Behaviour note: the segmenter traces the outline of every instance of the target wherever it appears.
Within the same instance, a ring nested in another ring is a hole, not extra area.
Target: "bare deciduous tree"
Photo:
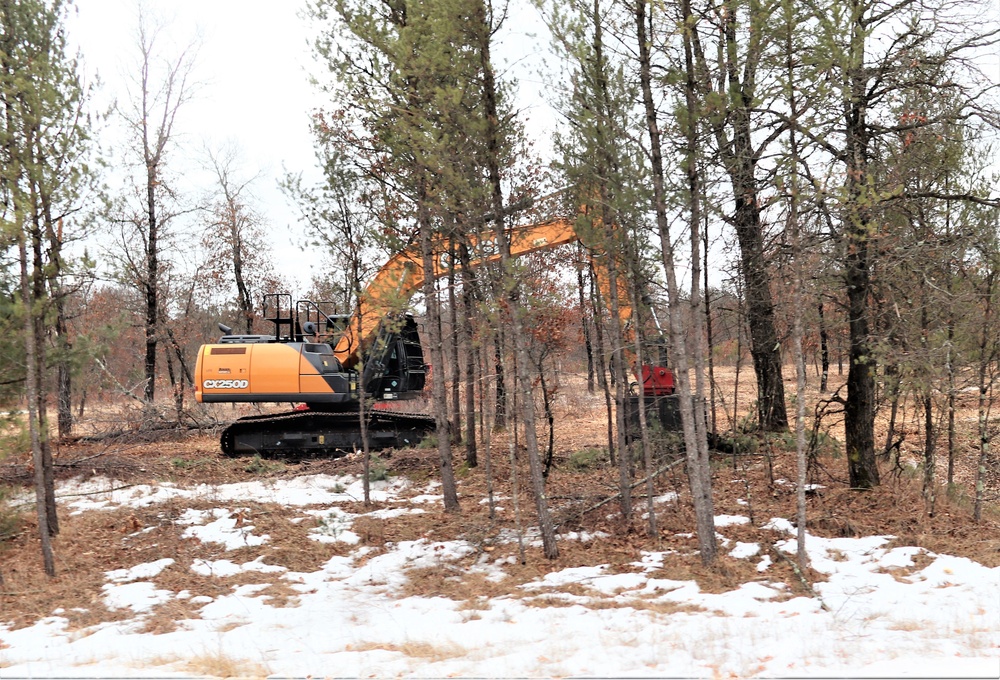
[[[166,58],[161,50],[162,27],[149,16],[140,1],[136,38],[137,61],[124,100],[116,105],[116,110],[128,133],[127,164],[138,171],[133,177],[131,200],[123,199],[113,205],[112,221],[117,225],[120,270],[125,282],[139,290],[143,298],[144,330],[144,399],[151,404],[155,397],[157,350],[161,337],[161,282],[167,264],[164,255],[171,220],[176,216],[175,199],[167,169],[168,152],[176,145],[176,124],[179,111],[190,99],[193,93],[191,78],[194,61],[194,49],[190,46]]]

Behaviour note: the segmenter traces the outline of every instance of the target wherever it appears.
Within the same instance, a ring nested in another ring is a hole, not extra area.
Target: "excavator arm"
[[[411,296],[425,281],[422,259],[418,246],[411,246],[390,259],[379,271],[360,297],[355,313],[334,348],[334,354],[346,369],[357,365],[360,350],[373,341],[384,318],[403,309]],[[509,232],[511,256],[515,257],[581,240],[571,220],[559,218],[545,222],[514,228]],[[477,237],[473,235],[469,237],[470,264],[473,268],[500,260],[500,253],[493,236]],[[444,276],[453,268],[460,269],[460,263],[452,263],[447,249],[442,242],[433,251],[437,253],[433,265],[433,277],[438,278]]]

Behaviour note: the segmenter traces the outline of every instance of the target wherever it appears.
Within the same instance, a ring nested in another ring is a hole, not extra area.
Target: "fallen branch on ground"
[[[621,497],[622,493],[618,492],[594,505],[566,518],[563,520],[555,523],[556,528],[576,517],[580,517],[601,507]],[[633,489],[684,462],[685,458],[681,458],[660,468],[649,475],[631,484],[629,488]]]
[[[822,598],[813,588],[798,565],[785,554],[772,544],[770,547],[771,552],[782,559],[790,565],[802,584],[812,597],[818,600],[822,609],[827,612],[831,611]]]

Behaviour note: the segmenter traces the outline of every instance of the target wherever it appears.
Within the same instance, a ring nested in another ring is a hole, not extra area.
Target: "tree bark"
[[[828,333],[824,316],[824,306],[822,300],[818,304],[818,314],[820,345],[821,359],[821,375],[820,392],[826,392],[828,388],[828,381],[830,366],[829,352]]]
[[[36,513],[44,570],[47,575],[53,578],[56,574],[54,556],[51,541],[51,529],[49,525],[49,507],[47,489],[46,462],[42,447],[42,436],[38,405],[39,389],[37,368],[42,359],[37,353],[36,320],[38,312],[32,293],[28,270],[28,258],[23,229],[19,237],[20,264],[21,270],[20,279],[21,295],[24,306],[24,324],[26,359],[26,392],[28,412],[29,435],[33,459],[36,502]]]
[[[144,399],[151,404],[155,397],[156,359],[158,338],[157,329],[159,302],[159,225],[157,219],[157,208],[155,188],[158,183],[158,162],[154,161],[149,151],[148,137],[145,137],[147,183],[146,187],[147,237],[145,253],[146,263],[144,294],[145,300],[145,324],[144,329],[145,343],[144,372],[145,378]]]
[[[590,327],[590,316],[587,311],[585,292],[585,285],[582,266],[577,266],[577,280],[579,300],[580,317],[581,329],[583,337],[587,361],[587,388],[588,394],[593,394],[595,390],[595,369]]]
[[[458,302],[456,292],[457,279],[455,269],[451,267],[448,274],[449,323],[450,327],[449,357],[450,357],[452,381],[451,390],[451,435],[453,445],[457,446],[462,443],[461,384],[461,354],[460,343],[462,335],[460,334]],[[456,246],[453,239],[449,239],[449,254],[451,263],[457,262]]]
[[[476,297],[474,292],[475,278],[471,271],[469,251],[464,244],[459,247],[459,254],[462,264],[463,293],[462,298],[462,318],[461,329],[466,349],[465,374],[466,444],[466,463],[471,468],[478,467],[476,415],[476,397],[477,371],[476,350],[474,345],[473,318]]]

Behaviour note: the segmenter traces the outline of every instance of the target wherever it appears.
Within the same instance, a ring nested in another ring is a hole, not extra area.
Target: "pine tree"
[[[873,273],[882,258],[878,245],[884,233],[879,209],[902,196],[940,200],[947,197],[940,191],[914,193],[885,179],[879,172],[880,150],[886,138],[950,120],[964,126],[977,117],[992,121],[994,115],[983,108],[981,77],[967,57],[995,42],[996,32],[981,32],[978,25],[967,22],[969,7],[959,3],[930,3],[914,0],[895,3],[852,0],[810,6],[817,28],[819,48],[814,54],[813,68],[830,89],[830,115],[836,123],[820,130],[797,123],[798,131],[831,156],[843,170],[844,183],[840,191],[833,230],[839,246],[850,341],[845,414],[845,443],[851,487],[866,489],[880,484],[874,441],[877,363]],[[952,103],[933,117],[900,119],[893,105],[919,92],[922,99]],[[950,191],[952,200],[978,200],[973,192]]]
[[[83,112],[87,92],[78,75],[76,62],[68,55],[63,30],[65,7],[61,1],[22,0],[0,3],[0,88],[3,114],[0,129],[0,190],[3,200],[2,222],[5,244],[15,246],[19,254],[20,307],[26,360],[25,380],[29,431],[35,474],[37,516],[45,570],[51,577],[56,571],[50,538],[59,532],[54,493],[53,466],[47,415],[49,351],[46,342],[53,309],[58,323],[65,324],[61,305],[65,291],[62,278],[68,273],[62,254],[64,239],[62,218],[78,208],[79,195],[90,175],[83,159],[88,149],[87,119]],[[64,325],[58,327],[61,359],[68,360]],[[68,375],[63,374],[60,387],[69,390]]]
[[[778,40],[772,30],[774,5],[760,3],[724,0],[710,3],[698,16],[716,17],[719,24],[704,20],[694,20],[689,28],[695,59],[696,98],[701,100],[702,114],[697,122],[710,130],[716,142],[719,163],[729,179],[733,209],[727,220],[735,230],[740,250],[740,272],[744,283],[751,350],[758,387],[757,408],[758,426],[764,431],[778,431],[788,428],[782,376],[782,360],[771,290],[770,271],[765,253],[765,233],[759,175],[762,158],[782,127],[757,114],[779,93],[768,91],[767,75],[777,70],[765,68],[764,58]],[[709,64],[714,55],[718,63]]]

